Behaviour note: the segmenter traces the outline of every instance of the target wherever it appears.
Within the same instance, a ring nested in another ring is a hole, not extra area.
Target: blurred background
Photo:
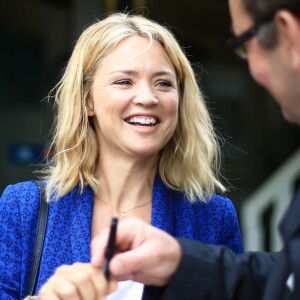
[[[237,59],[226,46],[230,31],[230,19],[226,0],[103,0],[0,0],[0,134],[0,195],[7,184],[35,178],[34,170],[43,160],[43,154],[49,137],[53,114],[51,103],[47,103],[47,95],[59,79],[73,48],[74,43],[84,29],[96,19],[115,11],[134,10],[169,27],[185,50],[199,78],[199,83],[205,95],[208,106],[212,114],[216,130],[222,139],[223,173],[229,187],[228,196],[233,201],[238,212],[247,250],[263,249],[272,250],[280,247],[280,239],[276,232],[276,226],[292,194],[299,177],[300,165],[299,151],[300,141],[299,128],[284,121],[278,106],[267,92],[257,85],[250,77],[246,63]]]

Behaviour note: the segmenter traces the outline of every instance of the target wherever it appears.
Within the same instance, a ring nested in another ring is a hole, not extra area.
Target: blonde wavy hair
[[[120,13],[115,13],[104,19],[93,24],[82,33],[76,44],[73,52],[61,79],[54,89],[57,113],[53,135],[49,149],[54,149],[55,154],[44,168],[43,173],[49,180],[47,187],[47,193],[48,201],[54,194],[56,199],[66,194],[78,184],[81,191],[88,185],[96,192],[98,181],[95,175],[95,166],[99,159],[99,147],[93,126],[89,121],[86,106],[88,96],[96,69],[105,57],[120,41],[133,36],[141,36],[149,39],[150,43],[157,41],[163,46],[176,71],[180,97],[179,104],[179,119],[174,134],[166,146],[161,150],[158,162],[158,171],[165,185],[172,189],[183,192],[188,200],[192,202],[197,200],[204,201],[217,189],[225,191],[224,187],[218,178],[220,163],[220,157],[218,141],[213,128],[212,122],[205,104],[204,99],[199,89],[193,69],[184,52],[170,31],[165,27],[142,16]]]

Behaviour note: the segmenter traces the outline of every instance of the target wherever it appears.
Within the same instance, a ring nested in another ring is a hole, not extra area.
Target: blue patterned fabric
[[[27,181],[8,186],[3,193],[0,202],[0,236],[1,240],[0,249],[0,294],[2,300],[21,299],[26,296],[33,250],[37,221],[39,202],[39,191],[35,182]],[[236,253],[243,252],[241,236],[235,209],[229,199],[216,195],[206,203],[191,204],[185,201],[182,193],[166,188],[158,175],[155,180],[153,191],[152,217],[151,224],[165,231],[174,236],[199,240],[206,243],[226,245]],[[37,286],[37,291],[54,272],[57,267],[63,264],[71,264],[75,262],[90,262],[91,227],[93,206],[93,190],[87,186],[81,195],[77,187],[56,202],[50,202],[48,224],[41,261],[41,266]]]

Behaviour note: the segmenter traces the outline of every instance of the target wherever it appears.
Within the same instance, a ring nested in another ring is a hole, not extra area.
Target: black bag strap
[[[40,204],[39,208],[38,221],[36,235],[34,247],[33,257],[30,274],[28,288],[28,295],[33,295],[36,286],[42,252],[46,230],[47,225],[48,211],[48,204],[46,200],[45,187],[44,183],[40,180],[33,180],[38,185],[40,193]]]

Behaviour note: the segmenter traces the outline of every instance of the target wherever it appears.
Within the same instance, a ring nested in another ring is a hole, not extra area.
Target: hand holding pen
[[[137,218],[130,218],[119,223],[117,233],[115,239],[115,252],[109,263],[110,272],[114,280],[128,280],[128,279],[150,285],[162,286],[167,284],[177,268],[181,257],[181,249],[178,241],[164,231],[160,230]],[[103,265],[109,247],[107,243],[109,232],[105,230],[93,240],[91,246],[92,260],[91,262],[94,267],[99,267]]]

